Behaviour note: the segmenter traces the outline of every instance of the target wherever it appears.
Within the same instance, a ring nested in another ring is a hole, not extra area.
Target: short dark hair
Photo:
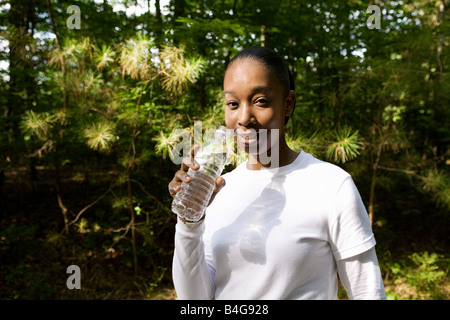
[[[289,69],[285,63],[283,58],[275,51],[269,48],[265,47],[250,47],[240,52],[233,57],[227,65],[226,70],[237,60],[244,59],[246,58],[256,60],[263,64],[265,66],[269,68],[272,73],[276,76],[281,83],[285,89],[286,96],[291,90],[295,90],[295,84],[293,78]],[[285,121],[285,126],[289,120],[289,116],[286,116]],[[294,103],[294,109],[295,107],[295,101]]]

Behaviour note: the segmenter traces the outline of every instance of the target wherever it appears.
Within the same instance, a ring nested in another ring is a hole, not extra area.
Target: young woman
[[[173,281],[179,299],[337,299],[337,273],[351,299],[385,299],[385,293],[375,250],[375,241],[364,205],[350,175],[336,166],[319,160],[307,153],[290,149],[285,140],[284,127],[293,111],[296,98],[292,78],[282,58],[273,50],[261,47],[247,49],[236,55],[228,65],[224,78],[226,128],[234,130],[238,145],[248,153],[248,160],[229,173],[217,179],[214,197],[207,209],[204,220],[195,223],[177,218],[173,264]],[[199,169],[192,156],[184,158],[180,169],[169,184],[169,191],[173,197],[179,191],[182,182],[189,183],[188,168]]]

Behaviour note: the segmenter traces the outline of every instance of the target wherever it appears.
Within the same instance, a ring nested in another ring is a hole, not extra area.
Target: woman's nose
[[[238,122],[239,126],[247,127],[256,122],[250,106],[247,104],[243,104],[239,109]]]

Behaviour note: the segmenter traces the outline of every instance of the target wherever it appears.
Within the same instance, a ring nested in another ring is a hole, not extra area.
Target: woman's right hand
[[[182,182],[189,183],[192,181],[191,177],[187,173],[190,168],[194,170],[200,169],[200,165],[195,161],[195,154],[200,147],[199,145],[194,145],[190,151],[190,156],[182,158],[181,167],[175,174],[174,177],[168,186],[169,191],[170,195],[174,198],[179,191],[181,190],[181,186]]]

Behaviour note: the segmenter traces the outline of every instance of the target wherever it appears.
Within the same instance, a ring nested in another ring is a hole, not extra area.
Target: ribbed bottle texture
[[[192,178],[191,182],[187,184],[183,182],[180,190],[175,197],[172,203],[172,211],[180,217],[193,222],[198,221],[202,218],[207,207],[213,192],[216,178],[222,173],[227,160],[226,132],[224,127],[220,127],[215,133],[214,137],[203,144],[201,149],[195,156],[195,160],[200,166],[199,170],[188,169],[188,175]]]

